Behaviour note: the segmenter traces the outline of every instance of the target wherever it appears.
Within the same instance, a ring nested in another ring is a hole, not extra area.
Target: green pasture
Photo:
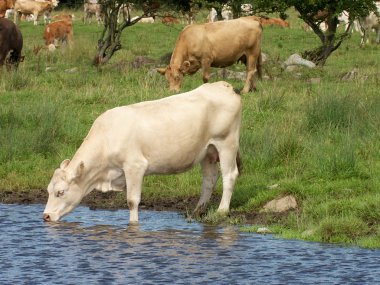
[[[258,91],[243,95],[243,117],[241,135],[241,153],[244,166],[232,199],[232,212],[244,214],[258,212],[265,203],[274,198],[290,194],[297,198],[299,209],[279,219],[269,217],[266,225],[282,237],[349,244],[376,248],[380,246],[380,47],[372,44],[361,49],[359,34],[355,33],[330,57],[324,67],[312,69],[302,68],[292,72],[285,72],[280,66],[289,56],[317,46],[319,42],[314,33],[302,31],[301,23],[294,15],[290,18],[291,28],[266,27],[261,51],[269,56],[264,66],[265,79],[258,82]],[[117,52],[110,62],[100,70],[91,65],[101,28],[96,23],[84,25],[81,20],[81,13],[77,10],[74,25],[74,45],[72,49],[62,48],[51,54],[43,48],[43,23],[35,27],[32,22],[21,22],[20,28],[24,37],[24,61],[17,72],[6,73],[4,69],[0,74],[0,190],[46,189],[54,170],[63,159],[72,157],[86,135],[94,119],[109,108],[169,96],[166,79],[150,69],[162,64],[160,58],[171,51],[183,25],[165,26],[159,22],[152,24],[137,24],[125,30],[122,37],[123,49]],[[199,167],[181,175],[145,177],[143,199],[199,196],[201,184]],[[185,77],[183,92],[202,85],[201,74]],[[130,63],[140,56],[155,60],[156,64],[133,68]],[[226,79],[237,88],[243,88],[243,81]],[[346,81],[341,78],[355,69],[354,75]],[[235,65],[231,70],[244,70],[243,65]],[[205,12],[196,20],[205,22]],[[215,193],[221,194],[220,180]],[[210,205],[211,212],[218,205]],[[276,184],[280,185],[275,188],[267,187]]]

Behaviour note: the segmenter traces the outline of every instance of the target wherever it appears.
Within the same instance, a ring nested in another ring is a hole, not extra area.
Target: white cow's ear
[[[180,69],[180,71],[184,74],[185,74],[189,71],[190,67],[190,65],[191,65],[189,61],[184,61]]]
[[[157,72],[161,74],[161,75],[165,75],[167,68],[157,68],[157,70],[156,68]]]
[[[66,168],[69,164],[70,163],[70,159],[66,159],[62,161],[60,165],[61,170],[62,169]]]
[[[81,177],[82,174],[84,169],[84,163],[85,162],[81,161],[76,170],[74,178],[78,178]]]

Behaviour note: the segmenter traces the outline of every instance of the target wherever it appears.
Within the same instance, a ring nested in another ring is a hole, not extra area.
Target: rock
[[[279,187],[281,185],[279,184],[274,184],[267,187],[269,189],[274,189]]]
[[[311,78],[307,81],[312,84],[317,84],[321,83],[321,78]]]
[[[56,46],[53,44],[49,44],[48,47],[48,51],[51,52],[55,51],[56,50]]]
[[[268,234],[272,233],[270,229],[265,227],[261,227],[257,229],[257,233],[262,234]]]
[[[296,209],[298,207],[297,202],[294,196],[290,195],[288,195],[283,197],[272,200],[265,204],[262,210],[262,211],[267,212],[272,212],[279,213],[287,211],[292,209]]]
[[[66,69],[65,72],[70,73],[75,73],[79,70],[78,69],[77,67],[73,67],[75,68]]]
[[[46,72],[53,71],[57,70],[57,67],[46,67],[45,70]]]
[[[352,80],[358,77],[358,70],[359,69],[355,68],[349,72],[345,74],[341,77],[341,80],[345,81]]]
[[[283,65],[285,69],[289,66],[295,65],[299,65],[311,68],[315,68],[316,67],[315,63],[312,62],[304,59],[299,55],[297,54],[292,54],[283,64]]]
[[[214,73],[210,74],[211,79],[213,77],[215,77],[225,79],[233,79],[240,80],[244,81],[246,78],[246,72],[237,72],[229,70],[225,68],[221,69],[220,69]]]

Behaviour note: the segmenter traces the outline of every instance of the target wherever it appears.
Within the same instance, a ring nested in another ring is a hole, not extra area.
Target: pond
[[[41,217],[45,205],[10,205],[0,204],[0,284],[191,284],[375,284],[380,282],[380,250],[371,250],[349,247],[280,239],[270,235],[261,235],[241,232],[234,226],[220,227],[208,226],[197,223],[189,223],[177,212],[168,212],[140,211],[140,226],[128,226],[129,212],[125,210],[111,211],[102,210],[92,211],[85,207],[79,207],[59,223],[44,223]]]

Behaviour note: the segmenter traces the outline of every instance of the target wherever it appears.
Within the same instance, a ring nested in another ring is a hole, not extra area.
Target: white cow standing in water
[[[115,108],[107,111],[96,119],[84,141],[71,160],[64,160],[54,174],[48,187],[49,198],[43,215],[44,221],[57,221],[70,212],[81,202],[82,198],[95,189],[105,192],[113,190],[118,191],[127,191],[127,201],[130,211],[130,223],[138,223],[138,207],[141,197],[143,177],[150,174],[167,174],[183,172],[200,162],[203,174],[202,193],[195,210],[205,206],[209,200],[218,178],[219,162],[223,179],[223,192],[218,212],[228,212],[235,181],[238,175],[238,157],[241,116],[241,98],[233,90],[231,85],[223,81],[210,84],[205,84],[192,91],[156,100]]]

